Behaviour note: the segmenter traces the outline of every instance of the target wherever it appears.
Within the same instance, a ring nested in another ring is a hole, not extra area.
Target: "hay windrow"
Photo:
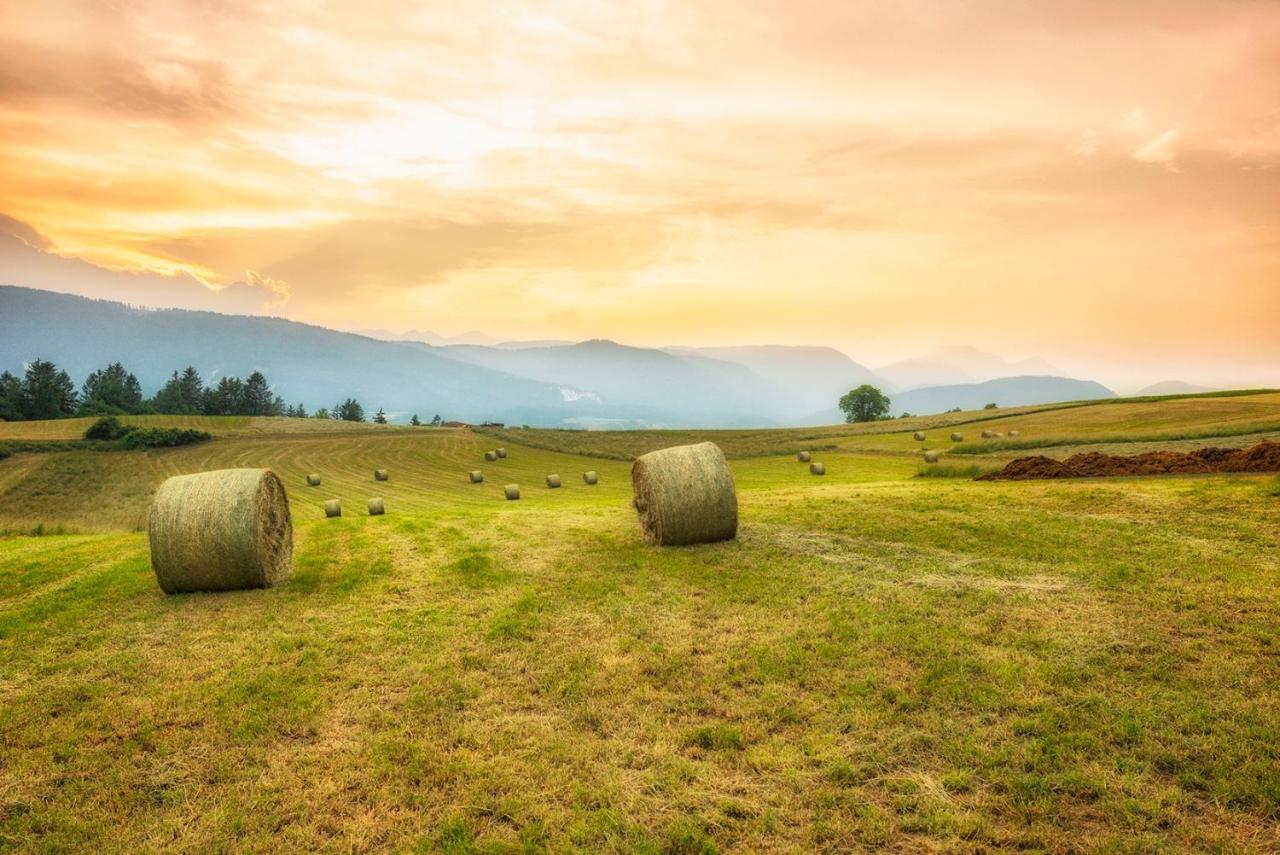
[[[376,481],[389,481],[389,474],[387,469],[377,469],[374,473],[374,477]]]
[[[340,517],[342,514],[340,500],[335,499],[325,501],[324,508],[326,518]]]
[[[561,487],[561,477],[557,474],[551,474],[546,477],[546,484],[548,488],[557,488]]]
[[[288,578],[292,571],[293,532],[287,494],[282,481],[268,469],[226,469],[169,478],[158,488],[150,510],[148,527],[152,566],[161,589],[166,593],[228,590],[269,587]]]
[[[520,487],[516,484],[509,484],[504,487],[504,494],[507,500],[518,500],[520,497]]]
[[[379,515],[383,515],[385,512],[385,504],[383,498],[370,498],[368,501],[368,513],[370,516]]]
[[[306,483],[312,487],[320,486],[321,482],[321,475],[314,473],[306,475]]]
[[[634,500],[645,541],[652,545],[682,545],[720,541],[735,538],[738,525],[738,507],[733,477],[722,450],[712,442],[679,446],[648,453],[637,458],[632,467]]]
[[[811,458],[811,453],[808,451],[802,451],[797,454],[797,461],[804,463],[810,462]]]
[[[820,462],[814,462],[810,464],[810,471],[812,475],[819,476],[825,475],[825,464]]]
[[[587,485],[596,485],[598,482],[598,472],[591,470],[583,473],[583,482]]]
[[[469,479],[471,483],[482,483],[484,479],[483,474],[481,470],[471,470],[469,473]]]

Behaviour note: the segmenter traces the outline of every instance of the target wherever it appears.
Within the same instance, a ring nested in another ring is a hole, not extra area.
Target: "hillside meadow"
[[[1009,483],[919,477],[921,445],[945,450],[945,465],[997,465],[1015,450],[952,456],[950,442],[914,442],[910,432],[1018,428],[1021,440],[1062,440],[1044,454],[1074,453],[1074,440],[1121,440],[1133,449],[1215,430],[1253,441],[1280,420],[1280,397],[1270,394],[951,414],[944,418],[791,431],[598,433],[416,429],[275,419],[144,419],[211,431],[214,440],[189,447],[130,452],[77,449],[14,454],[0,465],[0,849],[138,851],[708,852],[817,851],[1266,852],[1280,850],[1280,482],[1274,474]],[[270,466],[287,484],[295,529],[295,576],[271,590],[164,597],[151,574],[144,520],[152,492],[167,475],[231,466]],[[681,548],[644,547],[630,506],[629,459],[639,450],[710,436],[726,447],[738,488],[742,528],[736,542]],[[0,439],[74,439],[76,426],[60,423],[0,424]],[[828,466],[820,479],[793,459],[800,447]],[[345,516],[324,520],[322,503],[339,497]],[[363,514],[370,496],[386,498],[386,516]],[[502,443],[509,458],[486,464],[482,452]],[[521,483],[521,501],[503,501],[502,484]],[[552,471],[565,480],[559,491],[542,486]]]

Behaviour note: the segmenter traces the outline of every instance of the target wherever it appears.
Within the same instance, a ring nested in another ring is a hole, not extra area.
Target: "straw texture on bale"
[[[170,593],[269,587],[288,578],[292,571],[293,532],[287,495],[282,481],[268,469],[226,469],[168,478],[157,491],[151,507],[148,526],[152,566],[161,590]]]
[[[385,504],[383,498],[370,498],[368,501],[368,515],[383,515],[385,512]]]
[[[798,462],[806,463],[810,461],[811,457],[811,453],[808,451],[802,451],[797,454],[797,458]]]
[[[333,499],[331,500],[327,500],[324,505],[325,516],[328,518],[339,517],[341,516],[341,502],[337,499]]]
[[[561,477],[557,474],[551,474],[546,477],[546,484],[548,488],[557,488],[561,487]]]
[[[507,458],[507,450],[504,448],[496,448],[495,452],[498,458],[503,459]]]
[[[315,487],[321,485],[321,479],[320,475],[312,473],[307,476],[306,481],[309,486]]]
[[[825,464],[818,462],[814,462],[810,464],[810,472],[814,475],[825,475]]]
[[[497,460],[497,455],[496,451],[485,451],[484,458],[487,462],[492,462]]]
[[[598,474],[595,470],[583,472],[583,480],[585,485],[594,485],[598,483]]]
[[[939,452],[932,450],[924,452],[924,458],[926,463],[937,463],[939,460]]]
[[[953,432],[950,436],[951,442],[963,442],[963,434],[958,432]]]
[[[504,487],[504,493],[507,500],[518,500],[520,497],[520,490],[518,484],[509,484]]]
[[[926,437],[925,433],[920,431],[916,431],[913,436],[916,441],[925,441]]]
[[[648,453],[637,458],[632,467],[634,501],[645,541],[652,545],[682,545],[720,541],[735,538],[738,526],[738,507],[734,480],[722,450],[715,443],[706,442],[698,444],[679,446]]]
[[[376,481],[385,481],[389,480],[389,475],[388,470],[382,469],[377,469],[374,473],[374,477]]]
[[[472,470],[469,474],[470,483],[479,483],[483,482],[483,474],[481,470]]]

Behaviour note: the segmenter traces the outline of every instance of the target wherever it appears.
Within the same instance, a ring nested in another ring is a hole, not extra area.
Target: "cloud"
[[[1172,172],[1177,172],[1175,147],[1181,136],[1181,132],[1176,129],[1171,129],[1148,141],[1133,152],[1132,158],[1140,162],[1163,165]]]

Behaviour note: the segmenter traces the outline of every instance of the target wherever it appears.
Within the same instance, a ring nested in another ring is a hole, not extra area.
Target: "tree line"
[[[89,374],[78,390],[67,372],[50,361],[37,359],[27,366],[22,377],[7,371],[0,373],[0,420],[7,421],[54,419],[81,416],[149,414],[273,416],[365,421],[365,410],[355,398],[349,398],[330,409],[322,407],[310,416],[303,404],[287,405],[281,396],[275,394],[263,372],[254,371],[245,378],[228,376],[207,384],[193,366],[174,372],[152,398],[146,398],[137,377],[117,361]],[[387,420],[384,410],[379,408],[372,421],[385,424]],[[439,426],[442,418],[437,414],[431,423]],[[422,424],[415,413],[410,424]]]

